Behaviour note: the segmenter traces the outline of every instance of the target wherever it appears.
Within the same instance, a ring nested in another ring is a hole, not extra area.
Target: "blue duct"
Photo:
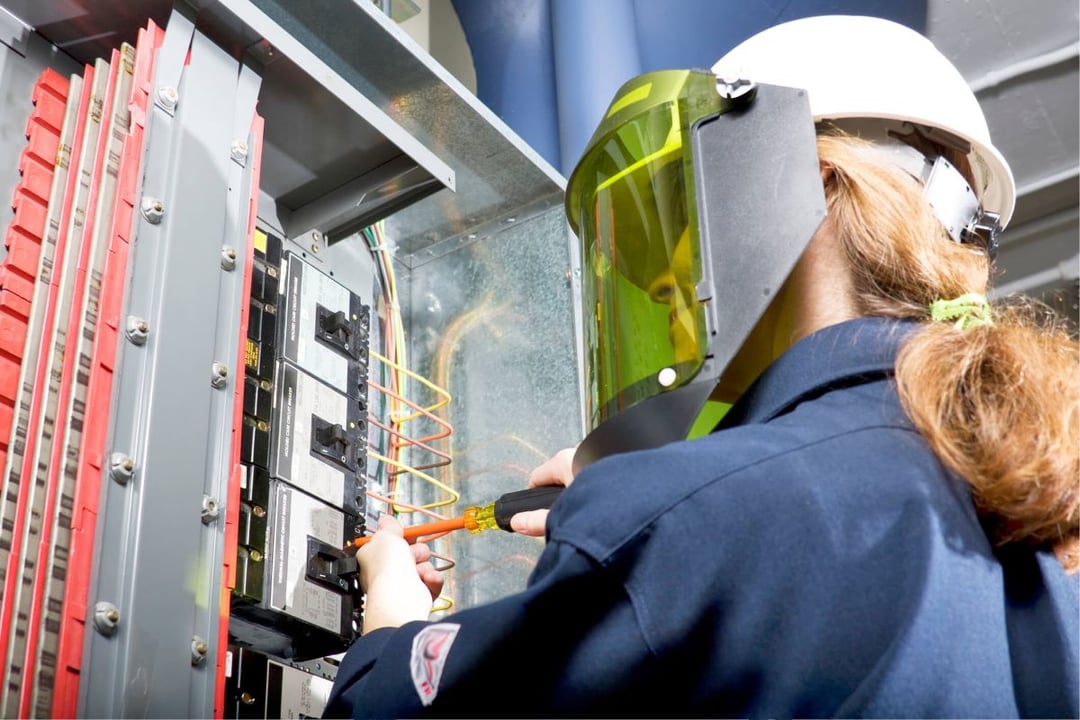
[[[549,0],[454,0],[454,6],[467,38],[476,71],[478,97],[544,158],[558,168],[559,144],[556,105],[555,67],[553,57],[552,26]]]
[[[619,86],[629,78],[652,70],[693,67],[706,68],[735,44],[766,27],[796,18],[825,14],[858,14],[887,18],[924,32],[928,0],[625,0],[452,0],[474,57],[479,98],[552,164],[568,175]]]
[[[604,0],[600,2],[576,0],[551,0],[556,88],[558,103],[557,117],[560,149],[559,165],[566,174],[573,167],[615,93],[625,81],[643,72],[638,50],[638,35],[633,0]]]

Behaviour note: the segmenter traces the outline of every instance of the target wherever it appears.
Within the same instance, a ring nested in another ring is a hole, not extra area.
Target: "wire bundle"
[[[449,446],[453,425],[435,413],[450,404],[452,398],[446,390],[408,368],[407,346],[391,252],[384,233],[384,222],[380,222],[362,231],[375,260],[382,292],[382,343],[385,355],[369,349],[369,357],[384,366],[378,382],[369,378],[368,386],[384,398],[377,406],[386,410],[382,418],[378,412],[369,412],[368,423],[381,432],[386,442],[379,444],[369,443],[368,458],[375,461],[367,496],[372,500],[385,504],[388,510],[398,516],[418,513],[439,520],[447,519],[435,509],[455,504],[461,496],[451,486],[427,472],[450,465],[452,460]],[[403,482],[404,478],[426,483],[436,490],[436,499],[427,503],[413,504],[404,500],[417,494],[417,489]],[[436,402],[426,406],[408,398],[408,380],[414,381],[434,395]],[[410,432],[423,419],[437,428],[434,433],[414,437]],[[406,462],[406,450],[411,458],[414,449],[431,457],[430,461],[414,464]],[[433,612],[446,610],[453,606],[452,598],[440,595]],[[450,557],[433,552],[433,558],[443,561],[440,569],[449,569],[455,565]],[[369,488],[372,483],[387,488],[384,495]],[[440,450],[432,444],[445,440],[446,450]],[[439,538],[440,534],[424,538],[428,540]]]

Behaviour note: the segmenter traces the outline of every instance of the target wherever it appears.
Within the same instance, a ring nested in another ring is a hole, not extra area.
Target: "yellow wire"
[[[392,261],[388,251],[383,233],[384,221],[380,221],[371,228],[377,251],[381,256],[387,280],[387,290],[388,320],[394,345],[393,352],[397,364],[393,366],[390,374],[393,379],[391,386],[397,388],[400,394],[404,394],[404,383],[398,373],[407,363],[404,329],[397,290],[397,284]],[[403,412],[401,399],[390,397],[390,419],[392,423],[398,424],[395,418],[401,416]]]
[[[446,595],[439,595],[436,600],[430,612],[432,613],[448,611],[454,607],[454,602],[452,598]]]
[[[416,380],[443,398],[437,403],[424,409],[430,413],[447,405],[453,400],[449,393],[429,380],[372,350],[369,350],[369,355],[379,361]],[[424,414],[420,412],[415,412],[411,415],[394,422],[401,425]]]
[[[369,450],[367,456],[388,464],[425,481],[433,485],[451,495],[451,499],[447,499],[437,502],[417,506],[426,509],[430,509],[455,504],[460,498],[460,494],[456,492],[448,486],[435,478],[421,471],[373,451]]]

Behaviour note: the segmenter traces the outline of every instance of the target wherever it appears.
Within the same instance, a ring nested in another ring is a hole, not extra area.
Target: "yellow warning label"
[[[254,248],[265,255],[267,247],[267,234],[260,230],[256,229],[254,235]]]
[[[251,340],[246,340],[245,357],[245,365],[253,370],[257,371],[259,367],[259,345]]]

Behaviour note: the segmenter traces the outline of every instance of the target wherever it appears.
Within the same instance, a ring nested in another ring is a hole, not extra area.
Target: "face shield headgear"
[[[582,289],[587,435],[574,458],[577,469],[604,455],[651,447],[684,438],[721,376],[774,297],[825,216],[825,205],[816,149],[814,125],[803,90],[722,80],[707,71],[664,71],[636,77],[620,89],[569,180],[566,199],[568,220],[582,242]]]

